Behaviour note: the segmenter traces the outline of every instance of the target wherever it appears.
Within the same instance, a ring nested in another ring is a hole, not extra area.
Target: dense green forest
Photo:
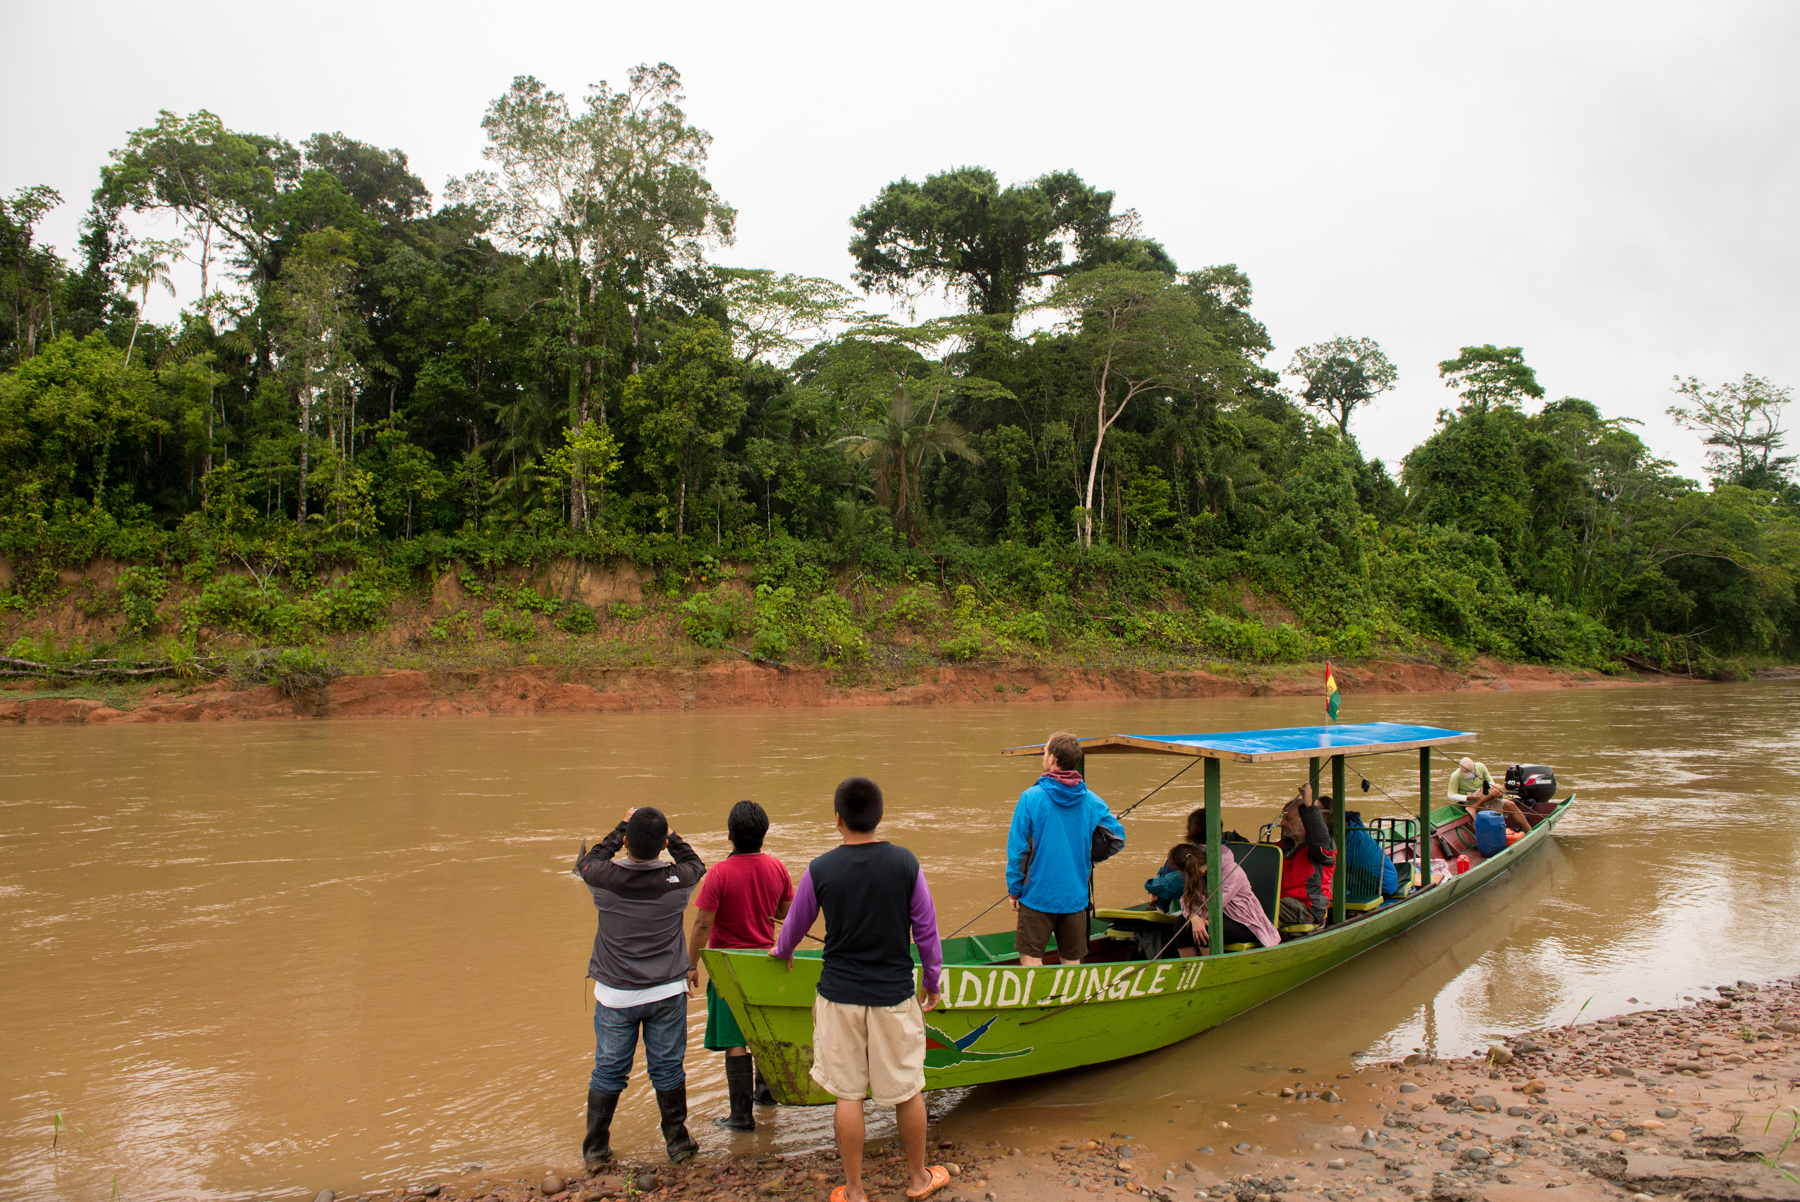
[[[278,646],[382,626],[393,604],[453,569],[487,597],[475,635],[575,642],[636,616],[504,584],[507,568],[571,557],[642,565],[661,611],[697,644],[787,661],[854,661],[900,625],[936,660],[1116,651],[1268,663],[1378,654],[1499,657],[1592,666],[1704,666],[1793,653],[1800,630],[1794,587],[1800,504],[1779,422],[1788,393],[1765,380],[1675,382],[1668,403],[1712,448],[1705,487],[1653,456],[1626,419],[1573,396],[1550,401],[1519,347],[1449,346],[1439,370],[1460,397],[1395,470],[1358,450],[1352,419],[1395,383],[1396,371],[1373,338],[1336,338],[1276,363],[1246,275],[1231,263],[1184,270],[1112,193],[1065,170],[1009,186],[977,166],[886,184],[850,219],[854,293],[828,280],[724,266],[736,213],[705,176],[709,137],[684,114],[678,74],[663,64],[572,101],[522,76],[482,120],[487,167],[433,197],[402,154],[329,132],[296,143],[230,128],[209,112],[158,115],[103,164],[72,262],[36,244],[33,230],[63,198],[38,186],[0,202],[0,555],[11,567],[0,608],[17,629],[70,597],[58,571],[103,557],[131,565],[93,606],[116,612],[119,644],[185,648],[219,630]],[[178,260],[197,267],[200,286],[171,326],[140,319]],[[917,324],[867,313],[942,292],[965,312]],[[53,653],[27,632],[11,654]],[[152,214],[168,239],[133,236]]]

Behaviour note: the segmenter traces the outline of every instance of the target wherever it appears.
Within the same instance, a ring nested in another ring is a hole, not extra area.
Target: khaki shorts
[[[1086,912],[1058,915],[1041,912],[1021,904],[1018,909],[1015,950],[1019,955],[1043,959],[1048,941],[1053,933],[1056,937],[1059,955],[1064,962],[1078,961],[1087,955],[1088,919]]]
[[[924,1090],[925,1029],[922,1008],[916,996],[892,1007],[840,1004],[816,996],[812,1013],[814,1021],[812,1079],[836,1098],[860,1101],[868,1096],[881,1106],[896,1106]]]

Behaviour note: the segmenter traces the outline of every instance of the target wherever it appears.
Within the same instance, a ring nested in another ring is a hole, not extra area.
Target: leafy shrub
[[[762,584],[755,589],[753,651],[767,658],[780,658],[803,647],[816,653],[828,664],[843,659],[854,659],[866,654],[867,638],[855,622],[848,600],[829,590],[805,599],[791,584],[778,587]]]
[[[921,626],[933,625],[942,618],[942,610],[934,590],[922,585],[914,584],[904,590],[890,608],[889,615],[894,621]]]
[[[305,622],[304,612],[278,592],[264,589],[245,577],[227,574],[210,581],[186,606],[186,621],[189,628],[205,625],[286,641],[296,640]]]
[[[955,636],[939,644],[939,652],[945,658],[953,661],[964,662],[972,660],[980,655],[984,647],[982,640],[977,636],[964,634]]]
[[[245,680],[271,684],[290,697],[322,688],[343,672],[318,652],[308,647],[280,647],[263,649],[246,657],[239,667],[239,673]]]
[[[129,632],[142,636],[153,632],[158,623],[157,607],[168,593],[169,583],[160,571],[146,566],[133,566],[120,573],[115,586],[125,627]]]
[[[459,609],[430,624],[427,630],[428,635],[435,642],[444,643],[454,640],[467,640],[470,636],[468,611]]]
[[[679,606],[683,630],[699,644],[712,649],[722,649],[738,632],[742,621],[741,604],[737,596],[729,592],[724,584],[719,584],[710,592],[696,592]]]
[[[530,641],[537,636],[537,628],[529,617],[507,607],[498,605],[484,609],[481,620],[484,627],[491,634],[497,637],[520,642]]]
[[[310,623],[321,630],[338,633],[371,628],[379,624],[385,616],[389,600],[385,590],[361,583],[353,577],[315,593],[302,602],[302,608]]]
[[[597,632],[599,626],[597,618],[592,608],[578,601],[570,601],[562,614],[555,618],[554,625],[559,629],[571,635],[589,635]]]
[[[608,605],[608,615],[614,620],[624,622],[634,622],[640,620],[644,614],[644,610],[641,605],[619,602],[613,602]]]
[[[532,586],[522,585],[515,589],[502,591],[502,595],[521,611],[549,616],[557,612],[563,602],[545,597]]]

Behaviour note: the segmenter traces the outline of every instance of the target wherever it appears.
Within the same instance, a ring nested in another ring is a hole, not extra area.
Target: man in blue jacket
[[[1059,731],[1046,741],[1042,776],[1021,794],[1015,809],[1008,840],[1007,886],[1012,905],[1018,916],[1015,946],[1021,966],[1041,966],[1049,938],[1054,934],[1062,964],[1077,963],[1086,956],[1090,876],[1097,830],[1107,849],[1103,859],[1124,847],[1124,831],[1101,798],[1089,791],[1078,770],[1083,756],[1078,736]]]

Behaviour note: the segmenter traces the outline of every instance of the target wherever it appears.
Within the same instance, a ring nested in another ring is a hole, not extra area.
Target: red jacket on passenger
[[[1285,835],[1281,841],[1284,860],[1280,895],[1298,899],[1306,903],[1312,912],[1315,921],[1322,924],[1328,916],[1335,860],[1335,850],[1320,807],[1303,806],[1297,809],[1305,830],[1305,840],[1299,844]]]

